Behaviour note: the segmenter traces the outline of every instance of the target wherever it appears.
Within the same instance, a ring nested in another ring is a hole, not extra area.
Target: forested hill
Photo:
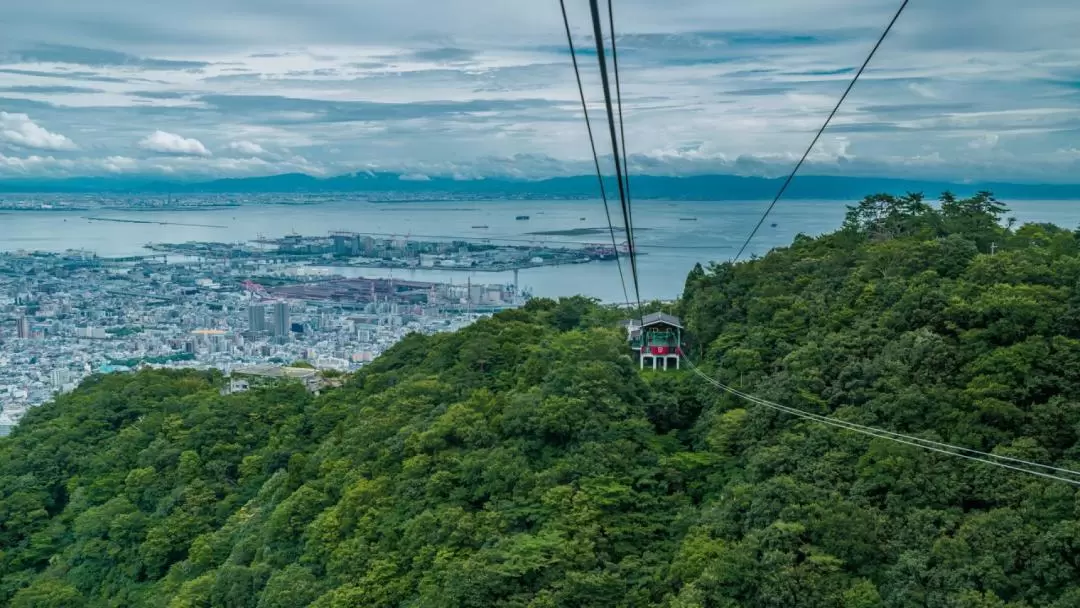
[[[609,312],[579,298],[555,302],[540,299],[454,334],[409,337],[337,390],[313,398],[297,385],[222,397],[218,375],[161,371],[99,377],[31,414],[0,446],[0,605],[19,607],[555,607],[662,606],[670,608],[907,607],[1003,608],[1080,606],[1080,503],[1072,486],[796,420],[725,397],[687,372],[638,373]],[[943,201],[935,210],[917,198],[876,196],[853,208],[844,229],[818,239],[804,238],[757,261],[694,270],[680,308],[695,337],[689,349],[717,379],[788,406],[1000,453],[1079,469],[1080,386],[1080,241],[1075,233],[1050,226],[1001,227],[1002,207],[988,196]]]

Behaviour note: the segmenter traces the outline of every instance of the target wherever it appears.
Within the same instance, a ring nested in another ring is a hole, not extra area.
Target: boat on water
[[[530,218],[530,216],[526,215],[519,215],[514,219],[519,220],[529,220]]]
[[[697,217],[680,217],[679,220],[682,221],[697,221]]]
[[[475,229],[486,229],[489,227],[486,225],[473,225],[472,228]]]

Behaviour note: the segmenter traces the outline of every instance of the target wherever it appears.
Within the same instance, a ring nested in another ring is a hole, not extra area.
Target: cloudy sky
[[[557,0],[189,0],[169,3],[143,0],[31,0],[6,3],[0,21],[0,177],[150,174],[190,177],[242,176],[294,172],[328,175],[360,170],[386,170],[433,175],[538,177],[589,172],[590,157]],[[807,173],[1058,182],[1080,180],[1080,6],[1075,0],[913,0],[817,148]],[[898,5],[896,0],[615,0],[628,147],[633,172],[659,174],[727,173],[773,176],[791,167]],[[567,0],[579,49],[592,45],[586,0]],[[600,90],[594,53],[582,56],[587,93],[600,120]]]

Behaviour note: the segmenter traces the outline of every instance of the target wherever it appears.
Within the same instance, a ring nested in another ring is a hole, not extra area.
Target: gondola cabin
[[[658,312],[646,315],[642,318],[624,321],[623,325],[627,328],[630,345],[638,359],[640,369],[650,368],[660,370],[679,369],[683,327],[679,317]]]

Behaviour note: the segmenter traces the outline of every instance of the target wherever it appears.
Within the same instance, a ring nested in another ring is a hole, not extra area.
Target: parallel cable
[[[602,28],[599,11],[598,0],[590,0],[590,6],[599,67],[604,96],[616,175],[629,251],[631,270],[639,316],[643,318],[640,291],[639,275],[637,268],[635,248],[630,220],[622,168],[620,160],[618,139],[615,126],[615,114],[613,109],[611,91],[608,75]]]
[[[611,36],[612,62],[614,76],[620,140],[623,165],[630,234],[629,242],[636,243],[634,239],[634,231],[628,159],[626,149],[620,78],[618,57],[613,10],[613,0],[608,0],[609,28]]]
[[[904,0],[882,33],[866,58],[852,79],[821,127],[818,131],[798,162],[782,184],[779,190],[731,262],[737,262],[770,213],[781,198],[823,133],[870,62],[900,16],[911,0]]]
[[[786,406],[757,397],[726,385],[704,373],[683,354],[680,348],[679,354],[694,373],[715,387],[740,398],[765,407],[804,419],[871,436],[951,456],[962,458],[1058,481],[1080,487],[1080,471],[995,454],[886,430],[828,417]],[[1073,475],[1078,478],[1073,479],[1035,470],[1037,468]],[[1017,466],[1007,463],[1016,463],[1023,466]]]
[[[688,362],[694,372],[715,386],[729,393],[754,403],[782,411],[812,420],[843,427],[860,432],[870,433],[887,438],[903,439],[905,443],[934,446],[950,450],[965,452],[992,459],[1014,462],[1028,466],[1057,471],[1073,475],[1080,476],[1080,471],[1048,465],[950,444],[911,435],[896,432],[820,415],[775,403],[738,390],[703,374],[700,370]]]
[[[619,257],[618,247],[613,224],[611,218],[605,187],[590,121],[578,64],[565,4],[565,0],[559,0],[569,49],[572,61],[592,154],[603,204],[608,225],[625,300],[629,307],[629,299],[623,270]],[[633,243],[628,239],[630,246],[631,265],[634,272],[635,290],[637,286],[636,267],[634,261]],[[640,308],[640,297],[638,297],[639,304]]]

